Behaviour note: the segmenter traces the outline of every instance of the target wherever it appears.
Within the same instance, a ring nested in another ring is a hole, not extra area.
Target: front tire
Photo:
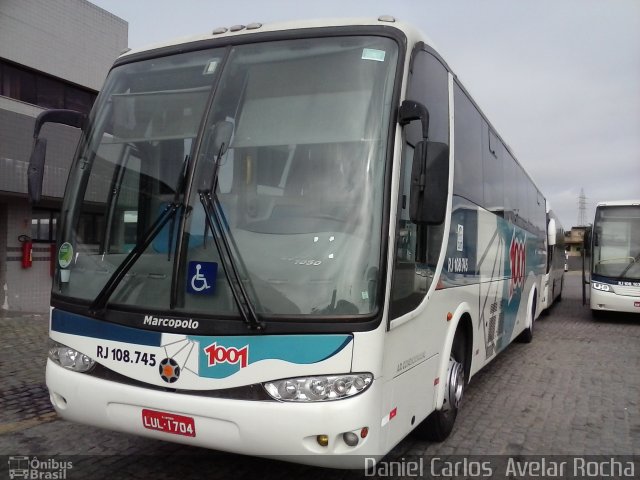
[[[439,442],[443,441],[449,436],[453,429],[465,388],[467,384],[467,379],[465,374],[466,356],[466,344],[464,336],[460,330],[458,330],[454,339],[446,376],[445,397],[442,409],[433,411],[415,430],[420,437],[425,439]]]

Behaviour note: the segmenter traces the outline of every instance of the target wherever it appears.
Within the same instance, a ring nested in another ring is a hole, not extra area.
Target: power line
[[[584,190],[582,187],[580,194],[578,198],[578,219],[577,226],[585,226],[586,222],[586,202],[587,198],[585,195]]]

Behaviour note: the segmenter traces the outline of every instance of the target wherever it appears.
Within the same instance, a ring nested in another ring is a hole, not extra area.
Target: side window
[[[531,232],[536,232],[538,225],[537,219],[538,209],[538,203],[537,190],[535,186],[527,176],[528,186],[528,212],[527,223],[529,228]]]
[[[527,224],[529,217],[529,180],[524,171],[520,165],[516,165],[516,180],[518,187],[518,208],[516,224],[523,228],[527,228]]]
[[[546,233],[546,221],[545,200],[541,192],[536,190],[537,192],[537,203],[536,224],[539,234],[544,237]],[[563,239],[564,234],[562,233],[560,236],[559,240]]]
[[[37,100],[36,85],[36,76],[31,72],[9,65],[4,65],[2,82],[3,84],[3,95],[32,104],[36,104]]]
[[[418,235],[418,226],[409,219],[409,200],[411,171],[413,162],[414,148],[407,144],[404,152],[398,203],[398,220],[396,236],[396,256],[391,295],[390,318],[396,318],[416,308],[422,300],[428,288],[426,275],[420,275],[415,259]]]
[[[416,308],[425,296],[431,283],[440,252],[443,238],[443,226],[417,225],[411,221],[409,215],[410,182],[415,144],[423,139],[420,121],[413,121],[404,128],[405,142],[401,170],[401,179],[399,187],[396,239],[396,256],[392,284],[390,311],[389,315],[392,320]],[[426,106],[430,115],[429,142],[449,143],[448,72],[439,60],[427,52],[419,51],[415,57],[412,76],[409,81],[407,99],[418,101]],[[426,248],[426,264],[416,263],[416,251],[420,248]]]
[[[407,91],[407,98],[424,104],[428,109],[430,118],[429,133],[429,140],[434,142],[449,143],[448,94],[448,72],[438,59],[423,51],[419,51],[414,58],[413,71]],[[411,122],[405,129],[405,135],[406,141],[415,146],[418,141],[422,140],[421,127],[420,122]]]
[[[38,242],[47,243],[54,243],[56,239],[57,219],[59,215],[59,211],[44,209],[38,209],[34,208],[32,211],[31,219],[31,238],[34,243]]]
[[[516,221],[516,215],[519,211],[518,195],[517,170],[518,167],[512,155],[505,149],[504,152],[504,167],[503,171],[504,175],[505,219],[513,223]]]
[[[482,117],[472,102],[458,85],[454,83],[454,125],[455,132],[454,194],[464,197],[478,205],[482,205],[484,201],[483,178],[482,133]]]
[[[504,216],[504,195],[503,158],[502,144],[487,122],[483,120],[483,167],[484,189],[484,201],[483,206],[488,210],[500,216]]]

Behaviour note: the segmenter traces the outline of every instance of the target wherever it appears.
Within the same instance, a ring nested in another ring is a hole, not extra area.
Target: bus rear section
[[[547,259],[545,275],[543,281],[541,305],[541,310],[547,313],[555,301],[561,300],[564,282],[564,272],[568,270],[564,238],[564,230],[558,218],[550,207],[547,201],[546,216],[547,214],[547,240]]]

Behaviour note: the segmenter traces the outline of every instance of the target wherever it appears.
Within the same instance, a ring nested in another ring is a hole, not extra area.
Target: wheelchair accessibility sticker
[[[187,292],[192,294],[203,295],[211,295],[214,293],[217,274],[218,263],[210,262],[190,261],[188,267],[188,271]]]

